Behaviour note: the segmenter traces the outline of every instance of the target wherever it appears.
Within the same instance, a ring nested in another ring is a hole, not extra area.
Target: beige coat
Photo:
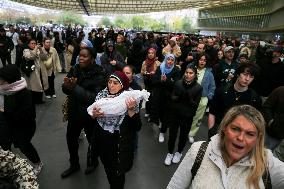
[[[66,51],[66,55],[65,64],[67,68],[68,73],[70,69],[72,67],[71,64],[72,57],[74,49],[74,47],[73,46],[69,44]]]
[[[45,61],[44,59],[43,62],[45,66],[47,71],[47,75],[50,76],[52,75],[52,71],[53,72],[55,76],[56,74],[56,73],[61,71],[62,67],[61,69],[60,61],[59,57],[55,48],[51,47],[50,48],[49,53],[44,50],[42,51],[48,55],[48,57]]]
[[[40,49],[35,50],[25,49],[23,52],[23,56],[28,60],[34,60],[35,68],[35,69],[30,75],[30,77],[26,77],[25,75],[25,78],[27,82],[27,88],[32,91],[37,92],[42,92],[47,89],[48,89],[48,80],[47,71],[45,66],[43,62],[44,59],[45,61],[48,57],[47,53],[39,50]],[[42,79],[43,86],[41,83],[41,77]]]

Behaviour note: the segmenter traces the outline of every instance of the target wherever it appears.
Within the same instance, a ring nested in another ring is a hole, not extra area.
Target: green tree
[[[114,21],[114,26],[121,28],[129,28],[131,27],[131,23],[130,23],[128,18],[124,16],[117,16]]]
[[[134,29],[141,30],[145,27],[145,23],[144,21],[145,17],[139,16],[133,16],[131,20],[132,24],[132,26]]]
[[[181,22],[182,22],[182,30],[185,32],[189,32],[193,30],[192,22],[190,17],[187,16],[183,18]]]
[[[20,17],[15,20],[16,24],[19,24],[21,23],[24,24],[22,23],[27,24],[31,24],[31,19],[28,17]]]
[[[149,23],[147,24],[152,31],[160,31],[164,29],[164,26],[161,20],[158,21],[154,19],[149,20]]]
[[[73,13],[74,12],[64,11],[60,13],[58,17],[57,22],[65,25],[73,24],[78,25],[78,24],[83,26],[84,25],[87,23],[83,20],[82,15],[78,15]]]
[[[108,17],[104,17],[99,21],[99,25],[108,27],[113,25],[113,24]]]

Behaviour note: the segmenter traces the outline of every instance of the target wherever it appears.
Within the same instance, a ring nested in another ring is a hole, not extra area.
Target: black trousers
[[[89,124],[86,124],[83,122],[80,123],[79,121],[74,123],[72,121],[68,121],[66,138],[67,140],[67,144],[69,152],[70,157],[69,161],[71,166],[78,166],[79,164],[79,157],[78,153],[79,143],[79,137],[82,130],[83,128],[84,130],[89,144],[91,144],[91,140],[93,131],[93,127]]]
[[[45,89],[45,95],[47,95],[51,96],[55,94],[54,80],[55,78],[54,72],[53,71],[51,76],[48,76],[48,81],[49,87],[46,91]]]
[[[183,117],[182,117],[174,113],[170,113],[172,114],[167,114],[165,117],[165,124],[169,129],[168,151],[168,152],[172,154],[174,152],[175,144],[177,137],[178,130],[180,129],[178,147],[178,151],[180,154],[183,150],[185,146],[188,139],[188,134],[191,128],[192,120],[193,122],[193,117],[187,117],[189,118]]]
[[[2,62],[3,67],[7,65],[6,62],[9,64],[11,64],[11,55],[7,55],[9,56],[1,56],[0,58]]]
[[[118,155],[119,134],[118,132],[112,133],[103,130],[100,126],[96,126],[94,130],[93,144],[94,148],[96,151],[95,153],[99,156],[104,166],[105,171],[110,185],[110,189],[122,189],[124,188],[125,180],[125,173],[121,171],[121,163],[119,159]]]
[[[35,148],[31,142],[31,140],[34,135],[36,128],[36,123],[35,121],[28,126],[30,127],[24,128],[12,128],[12,140],[14,144],[14,146],[19,148],[22,153],[33,163],[38,163],[40,162],[40,158]]]
[[[42,99],[43,93],[44,92],[38,92],[32,91],[32,99],[34,104],[40,104],[44,101]]]

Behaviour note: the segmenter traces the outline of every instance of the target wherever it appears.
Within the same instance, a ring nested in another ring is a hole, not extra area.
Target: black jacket
[[[35,106],[32,101],[32,97],[31,92],[27,89],[26,88],[18,92],[13,95],[5,96],[4,99],[4,104],[5,110],[4,114],[9,127],[18,128],[27,128],[32,124],[30,123],[34,123],[36,115]]]
[[[249,88],[245,91],[240,93],[235,90],[233,85],[232,85],[228,87],[221,87],[215,90],[215,92],[210,104],[209,113],[215,115],[216,119],[216,124],[219,124],[227,111],[232,107],[234,106],[246,104],[250,105],[261,111],[262,103],[262,101],[260,97],[253,89]]]
[[[9,148],[11,141],[10,135],[7,123],[3,112],[0,112],[0,146],[5,150],[9,150]]]
[[[10,135],[10,139],[8,139],[14,143],[14,145],[18,145],[18,141],[25,140],[30,141],[34,134],[36,129],[36,123],[35,119],[36,115],[35,106],[32,100],[32,96],[31,92],[27,89],[26,88],[12,95],[6,96],[4,98],[4,104],[5,110],[4,115],[8,125]],[[7,147],[10,148],[10,146]]]
[[[199,104],[202,95],[202,91],[203,89],[200,84],[198,84],[195,80],[194,82],[190,84],[186,84],[183,79],[176,82],[174,88],[171,98],[170,103],[170,108],[173,112],[182,116],[183,117],[193,117],[195,114]]]
[[[125,63],[121,54],[116,51],[114,49],[112,53],[108,52],[108,51],[103,54],[100,58],[101,62],[101,65],[108,76],[115,71],[122,71],[122,70],[125,65]],[[110,61],[115,60],[117,62],[116,65],[112,65],[111,66]]]
[[[73,90],[70,90],[65,87],[63,83],[62,89],[65,94],[68,95],[69,100],[68,105],[68,121],[92,121],[91,117],[87,114],[87,107],[91,105],[95,100],[97,93],[101,90],[106,86],[106,76],[102,68],[96,64],[92,64],[85,69],[81,69],[79,65],[75,65],[66,76],[70,78],[72,77],[77,78],[77,84]]]
[[[264,103],[263,106],[263,114],[266,121],[268,125],[267,129],[266,129],[269,135],[276,138],[280,139],[284,139],[284,86],[281,86],[276,89],[272,92]]]
[[[165,97],[168,97],[168,100],[171,95],[172,91],[174,87],[174,83],[178,80],[180,79],[180,70],[179,68],[175,66],[171,72],[167,74],[166,75],[167,78],[166,81],[161,81],[161,73],[160,66],[159,66],[156,71],[154,75],[153,74],[152,83],[154,88],[158,88],[158,90],[163,91]]]
[[[0,36],[0,57],[5,57],[9,55],[10,53],[14,48],[14,44],[11,38],[6,36]]]
[[[119,173],[126,173],[132,168],[134,156],[134,143],[137,131],[141,130],[141,122],[139,114],[135,114],[132,118],[126,115],[120,127],[120,131],[116,131],[113,133],[111,133],[102,129],[96,121],[94,133],[93,142],[92,144],[97,154],[101,159],[104,165],[105,169],[110,169]]]

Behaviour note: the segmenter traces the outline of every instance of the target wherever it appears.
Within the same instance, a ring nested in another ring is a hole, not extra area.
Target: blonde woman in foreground
[[[207,147],[205,142],[197,142],[193,144],[175,173],[166,189],[183,189],[187,188],[200,189],[249,189],[266,189],[270,188],[277,189],[284,189],[284,163],[274,157],[270,150],[265,149],[264,145],[265,127],[265,122],[261,113],[250,105],[242,105],[231,108],[227,113],[221,122],[219,134],[212,137]],[[203,157],[201,151],[205,152]]]

